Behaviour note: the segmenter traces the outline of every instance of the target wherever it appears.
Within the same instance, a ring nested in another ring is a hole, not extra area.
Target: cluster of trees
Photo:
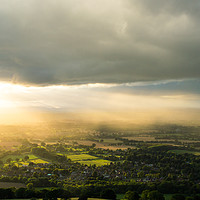
[[[19,198],[23,199],[28,198],[38,198],[49,199],[53,200],[59,198],[64,199],[68,199],[73,196],[80,197],[78,198],[83,200],[86,199],[92,195],[88,192],[89,191],[83,190],[78,193],[73,193],[68,190],[60,188],[55,188],[39,190],[35,190],[28,186],[27,188],[21,188],[17,189],[13,188],[9,188],[3,189],[5,188],[0,188],[0,198],[3,199],[12,199]],[[114,191],[111,189],[107,189],[99,191],[98,196],[96,193],[95,195],[93,194],[92,196],[107,199],[111,199],[115,200],[116,199],[116,195]]]
[[[40,156],[44,158],[49,159],[53,161],[62,162],[62,163],[70,161],[69,160],[66,156],[58,155],[57,155],[54,153],[52,153],[49,151],[44,147],[34,147],[36,148],[32,148],[32,153],[36,155]]]
[[[119,194],[125,194],[128,190],[137,192],[139,194],[146,190],[151,191],[158,191],[159,193],[166,194],[177,194],[175,193],[184,194],[191,194],[196,195],[200,193],[199,184],[197,184],[190,182],[181,182],[167,181],[152,183],[148,183],[130,182],[126,182],[118,181],[112,182],[106,181],[108,182],[102,181],[97,182],[99,183],[92,183],[88,184],[76,185],[76,186],[69,183],[64,183],[64,188],[68,190],[73,191],[73,194],[78,194],[82,192],[83,190],[88,192],[89,196],[97,196],[99,195],[99,191],[102,191],[108,188],[112,188],[112,190]]]
[[[146,169],[146,173],[149,171],[155,171],[155,169],[160,173],[160,177],[165,178],[176,180],[185,179],[198,182],[199,180],[200,182],[200,157],[192,154],[176,154],[168,151],[172,147],[170,146],[158,146],[158,147],[135,150],[133,150],[129,149],[124,155],[124,160],[130,161],[132,163],[136,163],[137,161],[139,166],[143,166],[142,163],[154,165],[147,170]],[[145,172],[145,169],[142,170]]]
[[[55,188],[39,190],[34,190],[31,184],[25,188],[21,188],[17,189],[13,188],[0,188],[0,198],[3,199],[14,199],[18,198],[22,199],[29,198],[35,199],[33,198],[42,198],[48,200],[55,200],[58,198],[60,198],[64,200],[68,199],[72,197],[79,197],[79,200],[87,200],[88,197],[116,200],[116,193],[113,189],[109,188],[97,188],[99,189],[93,187],[93,191],[82,188],[82,190],[76,191],[74,190],[70,191],[66,189],[59,188]],[[165,198],[163,194],[157,190],[144,190],[139,194],[137,191],[129,190],[125,193],[123,200],[165,200]],[[200,200],[200,196],[198,195],[191,194],[190,196],[182,194],[175,194],[171,196],[170,200]]]
[[[3,199],[9,199],[22,198],[20,199],[27,198],[36,198],[53,199],[61,198],[63,199],[67,199],[71,197],[71,193],[69,191],[62,189],[59,188],[45,189],[37,191],[32,189],[24,188],[14,189],[16,188],[11,188],[3,189],[5,188],[0,188],[0,198]]]
[[[0,182],[8,182],[21,183],[25,183],[27,180],[27,178],[22,176],[13,176],[11,177],[7,176],[3,176],[3,174],[0,178]]]

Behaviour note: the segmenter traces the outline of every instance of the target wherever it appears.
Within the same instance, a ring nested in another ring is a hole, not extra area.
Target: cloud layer
[[[60,1],[52,0],[2,0],[0,6],[0,80],[5,80],[19,83],[48,85],[55,84],[105,83],[120,83],[140,81],[148,81],[172,79],[200,78],[200,59],[199,55],[200,49],[200,28],[199,15],[200,3],[198,0],[179,0],[175,1],[171,0],[167,1],[161,0],[88,0],[58,0]]]

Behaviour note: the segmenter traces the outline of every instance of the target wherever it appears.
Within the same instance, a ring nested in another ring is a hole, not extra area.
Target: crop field
[[[81,164],[92,165],[96,164],[94,165],[99,166],[110,164],[111,161],[102,159],[98,159],[94,160],[83,161],[79,161]]]
[[[102,159],[94,156],[92,156],[88,154],[76,154],[72,155],[67,155],[67,157],[71,159],[71,160],[75,162],[79,162],[83,164],[90,165],[94,165],[94,164],[98,166],[107,165],[105,164],[110,164],[111,161]]]
[[[48,161],[41,159],[36,159],[32,160],[29,160],[32,162],[37,164],[40,163],[50,163]]]
[[[143,141],[156,141],[155,137],[147,135],[142,135],[140,136],[135,136],[124,137],[122,138],[130,140]]]
[[[99,159],[97,157],[89,155],[90,154],[80,154],[78,155],[68,155],[67,157],[74,161],[81,161],[88,160],[92,160]]]
[[[123,142],[118,140],[112,139],[104,139],[102,143],[107,144],[114,144],[123,143]]]
[[[98,145],[98,142],[96,142],[88,140],[84,140],[80,139],[80,140],[77,139],[72,141],[79,144],[79,145],[83,145],[90,146],[94,144]]]

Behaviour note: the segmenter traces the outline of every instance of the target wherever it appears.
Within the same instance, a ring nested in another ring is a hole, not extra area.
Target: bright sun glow
[[[11,108],[22,108],[29,109],[33,108],[46,109],[63,109],[66,111],[88,110],[88,109],[108,111],[109,110],[128,110],[138,108],[142,108],[181,107],[190,107],[194,106],[199,107],[199,97],[188,95],[176,95],[176,96],[172,94],[166,95],[147,94],[143,93],[139,94],[134,92],[134,90],[129,93],[124,93],[123,90],[116,90],[122,85],[102,84],[93,84],[81,85],[69,86],[63,85],[40,87],[28,87],[21,85],[12,84],[8,83],[0,83],[0,105],[1,111]],[[113,88],[116,89],[112,91]],[[134,89],[134,86],[131,88]]]
[[[6,108],[4,109],[9,108],[16,107],[15,103],[8,100],[0,100],[0,107],[1,109],[4,108],[2,109]]]
[[[16,103],[13,98],[12,100],[10,97],[10,93],[12,93],[14,91],[19,92],[18,89],[19,88],[16,84],[16,86],[11,84],[4,83],[0,83],[0,105],[1,111],[4,109],[17,107]]]
[[[174,95],[173,93],[165,94],[152,94],[143,92],[139,93],[135,90],[134,86],[130,86],[105,84],[93,84],[70,86],[63,85],[40,87],[29,87],[20,85],[5,83],[0,83],[0,123],[6,123],[10,122],[14,123],[37,122],[43,115],[38,114],[43,112],[52,113],[79,113],[77,112],[88,113],[90,112],[95,113],[95,116],[100,117],[99,113],[104,113],[108,115],[108,119],[115,118],[108,113],[118,112],[126,114],[122,116],[131,120],[131,115],[136,116],[136,111],[140,110],[149,116],[150,114],[150,110],[160,113],[162,109],[190,108],[199,107],[199,96],[186,94]],[[132,89],[133,90],[124,92],[124,88]],[[137,117],[143,119],[143,114],[141,118],[137,113]],[[127,111],[128,112],[132,113],[128,116]],[[107,117],[103,116],[104,120]]]

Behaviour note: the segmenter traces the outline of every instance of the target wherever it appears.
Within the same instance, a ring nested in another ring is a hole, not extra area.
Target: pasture
[[[71,154],[66,156],[72,160],[72,161],[81,163],[82,164],[90,165],[94,165],[94,164],[98,166],[100,166],[110,164],[111,161],[99,158],[99,157],[88,155],[90,154],[83,153],[81,154]]]
[[[97,157],[89,155],[90,154],[77,154],[79,155],[76,154],[74,155],[67,155],[67,157],[74,161],[79,161],[90,160],[94,160],[99,159]]]
[[[25,160],[24,159],[25,156],[29,156],[29,160],[33,160],[39,158],[32,154],[23,154],[21,155],[10,155],[6,156],[1,159],[4,163],[9,159],[13,160],[11,161],[16,161],[14,160],[19,159],[19,161]]]
[[[48,163],[48,161],[41,158],[32,154],[23,154],[19,155],[10,155],[6,156],[1,159],[4,162],[2,163],[7,163],[9,159],[10,161],[11,162],[17,165],[18,166],[23,165],[27,165],[31,162],[38,164],[39,163]],[[25,156],[27,156],[30,158],[27,160],[25,160]],[[19,161],[15,161],[18,159],[19,159]]]
[[[119,144],[124,143],[122,141],[113,139],[104,139],[102,143],[105,144],[112,144],[110,145],[115,144],[121,143]]]
[[[111,161],[102,159],[97,159],[95,160],[81,161],[77,161],[80,162],[82,164],[90,165],[94,165],[95,164],[97,166],[107,165],[111,163]]]

